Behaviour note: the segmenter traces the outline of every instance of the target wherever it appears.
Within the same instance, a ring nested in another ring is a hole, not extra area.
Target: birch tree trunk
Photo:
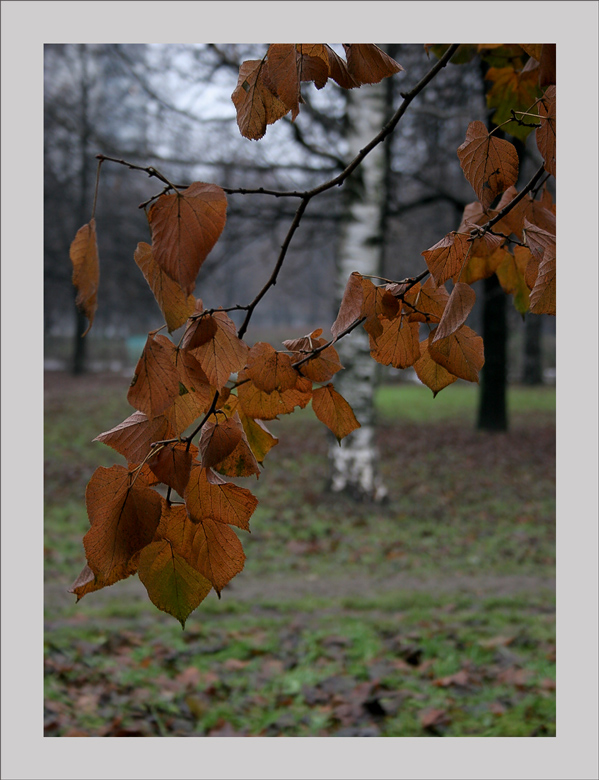
[[[335,345],[345,370],[336,375],[335,386],[352,407],[362,426],[342,440],[341,446],[335,441],[330,447],[331,478],[330,487],[333,492],[345,492],[359,500],[381,501],[387,492],[377,471],[378,455],[375,444],[374,413],[374,395],[379,367],[370,356],[369,337],[361,326]],[[366,275],[380,274],[383,247],[382,218],[385,200],[385,153],[382,145],[378,145],[364,160],[360,168],[362,181],[349,191],[345,218],[342,223],[338,257],[338,296],[340,301],[348,278],[353,271]],[[384,125],[386,102],[384,84],[380,83],[347,93],[347,105],[349,156],[354,157]]]

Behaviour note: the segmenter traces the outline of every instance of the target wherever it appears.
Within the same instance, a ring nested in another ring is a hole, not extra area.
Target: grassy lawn
[[[458,382],[435,397],[426,389],[409,383],[380,388],[378,442],[389,499],[383,507],[360,504],[326,493],[328,436],[309,408],[268,425],[280,442],[267,458],[262,478],[242,481],[260,500],[248,534],[240,533],[247,557],[245,568],[217,600],[212,594],[189,618],[185,629],[152,606],[136,576],[84,599],[77,605],[67,589],[85,563],[81,540],[88,527],[84,501],[85,486],[96,466],[123,462],[118,454],[91,439],[132,413],[126,401],[127,378],[105,376],[79,379],[55,374],[47,375],[45,450],[46,700],[45,723],[47,736],[245,736],[546,736],[555,735],[555,389],[509,389],[511,431],[501,435],[475,432],[476,388]]]

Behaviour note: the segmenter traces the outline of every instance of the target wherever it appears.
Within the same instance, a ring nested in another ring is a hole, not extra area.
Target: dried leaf
[[[409,312],[407,319],[410,322],[421,322],[436,323],[441,319],[449,298],[449,294],[443,285],[436,286],[432,277],[429,277],[422,286],[418,283],[411,288],[403,297],[404,305],[406,308],[405,312]]]
[[[374,44],[343,44],[346,53],[348,73],[360,84],[373,84],[378,83],[383,79],[405,69]]]
[[[447,337],[434,342],[434,331],[432,335],[433,341],[429,336],[429,353],[432,359],[452,374],[465,380],[478,383],[478,374],[484,363],[483,339],[468,327],[463,324],[459,330]]]
[[[431,389],[434,397],[443,389],[457,380],[457,377],[450,373],[444,368],[432,359],[428,350],[429,338],[420,344],[421,356],[413,366],[416,373],[421,382]]]
[[[284,116],[289,110],[288,106],[276,96],[269,86],[268,67],[265,60],[249,60],[242,63],[236,88],[231,96],[237,112],[237,123],[242,136],[253,140],[257,140],[263,137],[266,131],[266,127]]]
[[[142,412],[137,411],[114,428],[97,436],[93,441],[99,441],[111,447],[124,456],[129,463],[134,464],[141,463],[150,451],[151,443],[171,438],[175,435],[174,429],[165,417],[159,416],[151,420]]]
[[[147,463],[156,477],[163,483],[169,486],[182,496],[188,483],[191,468],[192,454],[186,444],[177,442],[164,445]]]
[[[462,282],[457,282],[452,291],[439,324],[435,331],[433,342],[435,342],[450,335],[460,328],[466,320],[470,313],[474,305],[476,298],[476,294],[470,285]]]
[[[145,484],[141,478],[134,481],[128,470],[121,466],[115,465],[108,469],[100,467],[95,471],[86,489],[86,504],[91,527],[83,539],[88,564],[94,573],[102,578],[113,582],[130,574],[130,561],[135,554],[152,542],[162,511],[162,500],[159,494]]]
[[[537,146],[544,160],[544,166],[547,171],[554,176],[556,176],[556,86],[549,86],[546,90],[539,104],[539,111],[541,119],[541,125],[536,131],[536,138]]]
[[[270,44],[267,54],[268,67],[268,84],[271,89],[285,106],[287,110],[291,110],[291,117],[293,122],[299,113],[300,93],[300,78],[298,56],[295,44]]]
[[[176,330],[184,324],[194,311],[196,301],[194,296],[186,294],[181,288],[178,283],[167,275],[155,260],[152,248],[148,243],[138,243],[134,256],[135,261],[143,274],[154,295],[164,317],[169,332]]]
[[[259,502],[249,490],[226,481],[209,470],[204,469],[198,464],[193,464],[189,480],[184,496],[189,515],[193,522],[198,522],[208,517],[217,522],[233,525],[249,532],[249,520]]]
[[[134,377],[127,395],[127,399],[132,406],[138,410],[143,412],[151,419],[161,414],[172,405],[179,392],[179,379],[173,358],[175,346],[166,336],[157,335],[158,331],[151,331],[148,336],[145,347],[136,367]]]
[[[240,372],[239,377],[238,398],[243,411],[247,416],[257,420],[275,420],[279,414],[287,414],[292,412],[296,406],[303,408],[308,404],[312,396],[312,382],[308,379],[299,375],[295,387],[280,393],[276,390],[269,394],[261,390],[250,381],[245,372]]]
[[[483,122],[477,120],[471,123],[468,128],[465,141],[458,149],[458,157],[465,175],[485,209],[490,207],[496,197],[507,189],[510,185],[515,185],[518,177],[519,161],[517,152],[514,146],[508,142],[490,135]]]
[[[205,316],[212,321],[216,328],[212,337],[200,345],[192,349],[186,344],[182,344],[195,357],[204,371],[211,385],[220,391],[229,379],[230,375],[239,371],[244,367],[249,349],[247,345],[237,337],[237,331],[234,323],[225,312],[217,311],[213,314]],[[208,330],[213,326],[207,325]]]
[[[375,360],[383,365],[391,365],[395,368],[403,369],[413,365],[420,358],[419,335],[419,323],[411,323],[404,317],[399,317],[393,320],[382,320],[382,334],[375,339],[370,335],[370,353]]]
[[[322,422],[332,431],[339,442],[352,431],[360,427],[351,407],[345,399],[337,392],[332,384],[315,389],[312,400],[312,408],[318,419]]]
[[[233,452],[241,440],[243,432],[243,428],[237,414],[236,416],[217,423],[206,422],[201,431],[198,445],[203,467],[207,469],[217,466],[229,455]]]
[[[458,274],[464,265],[469,246],[469,238],[468,234],[457,233],[452,231],[433,246],[421,253],[424,257],[428,268],[437,287]]]
[[[536,314],[547,314],[556,315],[556,259],[555,252],[550,249],[544,253],[543,259],[539,264],[538,271],[534,286],[530,294],[530,311]]]
[[[292,364],[290,356],[284,353],[276,351],[270,344],[263,342],[257,342],[250,350],[247,357],[246,373],[256,387],[267,393],[271,393],[276,390],[280,393],[293,388],[297,381],[298,375]]]
[[[331,328],[331,332],[334,338],[336,338],[351,325],[362,316],[362,306],[364,298],[364,294],[362,282],[362,276],[357,272],[353,272],[350,276],[346,285],[339,312],[335,321]]]
[[[97,243],[95,218],[88,223],[82,226],[77,232],[70,246],[70,259],[73,267],[72,282],[77,290],[76,304],[89,321],[88,327],[82,336],[87,334],[92,326],[97,308],[97,296],[99,284],[99,259]]]
[[[177,282],[185,294],[189,295],[193,291],[199,269],[218,240],[225,226],[227,201],[224,191],[218,185],[199,182],[195,182],[186,189],[176,193],[163,195],[150,207],[148,218],[152,232],[152,250],[157,264],[172,279]]]

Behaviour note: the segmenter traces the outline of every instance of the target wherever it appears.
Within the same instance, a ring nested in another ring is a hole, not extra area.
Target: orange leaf
[[[532,223],[525,219],[524,224],[525,240],[533,256],[540,262],[543,258],[546,251],[555,253],[556,247],[556,235]]]
[[[433,343],[434,339],[434,331],[432,334],[433,342],[429,336],[428,350],[432,359],[452,374],[467,381],[478,382],[478,374],[484,363],[483,340],[473,331],[463,324],[460,329],[449,336]]]
[[[268,85],[288,110],[292,111],[291,117],[294,122],[299,113],[300,91],[300,80],[298,54],[295,44],[270,44],[267,54],[268,66]]]
[[[392,319],[398,316],[401,310],[402,304],[395,296],[384,287],[375,285],[368,279],[362,278],[363,296],[361,315],[365,320],[363,327],[371,337],[376,338],[381,334],[383,330],[382,321]]]
[[[346,53],[348,73],[360,84],[373,84],[378,83],[383,79],[405,69],[374,44],[343,44]]]
[[[429,338],[420,344],[421,356],[414,365],[414,369],[420,381],[432,390],[434,398],[443,388],[457,381],[457,377],[453,375],[432,359],[428,350]]]
[[[470,243],[468,235],[452,231],[433,246],[421,253],[424,257],[428,268],[437,287],[439,286],[459,273],[464,264]]]
[[[148,336],[143,352],[138,362],[130,388],[126,398],[133,407],[145,413],[150,419],[159,415],[172,405],[179,392],[179,378],[173,361],[174,345],[166,336],[156,335],[158,331],[151,331]]]
[[[238,398],[244,413],[253,419],[270,420],[276,419],[279,414],[287,414],[293,412],[296,405],[303,409],[312,398],[312,382],[308,379],[299,375],[295,387],[280,393],[276,390],[269,394],[256,387],[246,376],[245,372],[240,372],[239,377]]]
[[[147,462],[152,471],[161,482],[174,489],[179,495],[183,496],[190,475],[192,455],[186,444],[178,442],[168,444],[163,447]]]
[[[280,393],[293,388],[297,382],[298,374],[292,366],[291,359],[287,354],[276,351],[270,344],[263,342],[258,342],[250,349],[247,359],[246,373],[256,387],[267,393],[272,393],[275,389]]]
[[[83,539],[88,564],[96,575],[113,582],[130,574],[130,562],[133,556],[152,541],[162,512],[162,500],[159,494],[145,485],[141,477],[133,482],[132,475],[124,467],[116,465],[108,469],[100,467],[95,471],[86,489],[86,504],[91,527]]]
[[[249,532],[249,519],[258,505],[258,501],[249,490],[224,480],[219,476],[203,468],[198,464],[193,464],[189,480],[184,496],[189,515],[193,522],[199,522],[208,517],[216,522],[233,525]]]
[[[362,276],[357,272],[353,272],[348,279],[337,317],[331,328],[331,333],[335,339],[337,336],[361,317],[364,294],[362,282]]]
[[[201,266],[219,238],[225,226],[227,202],[225,192],[217,185],[200,182],[196,182],[178,193],[162,195],[150,208],[148,218],[152,232],[152,248],[156,263],[172,279],[176,281],[184,293],[188,295],[193,292],[197,275]]]
[[[246,415],[241,408],[237,395],[230,395],[225,405],[221,408],[228,416],[232,416],[236,411],[243,425],[245,435],[245,439],[254,457],[259,464],[263,463],[264,459],[270,450],[278,443],[278,439],[272,435],[261,420],[256,420]]]
[[[206,422],[201,431],[198,443],[203,468],[211,468],[217,465],[233,452],[241,440],[243,432],[243,428],[237,414],[235,417],[229,418],[221,423]]]
[[[328,56],[329,70],[329,76],[340,86],[345,89],[351,89],[360,86],[359,82],[349,73],[348,67],[346,61],[342,58],[327,44],[324,45]]]
[[[170,278],[157,263],[154,258],[152,247],[148,244],[143,242],[138,244],[134,254],[135,261],[142,272],[155,297],[166,322],[169,332],[176,330],[184,324],[194,311],[196,301],[192,295],[186,295],[177,282]]]
[[[511,143],[491,136],[483,123],[477,120],[471,123],[468,128],[465,141],[458,149],[458,157],[465,175],[483,206],[487,208],[492,204],[496,197],[517,181],[519,164],[517,151]]]
[[[239,72],[238,83],[231,97],[237,111],[237,123],[242,136],[253,140],[257,140],[263,137],[266,131],[266,127],[284,116],[289,110],[288,106],[276,96],[269,86],[268,67],[264,60],[249,60],[242,63]]]
[[[474,305],[476,298],[476,294],[470,285],[462,282],[457,282],[452,291],[439,324],[434,333],[433,342],[435,342],[450,335],[460,328],[466,320]]]
[[[312,81],[317,89],[322,89],[328,80],[330,67],[328,53],[326,45],[322,44],[296,44],[298,63],[300,81]]]
[[[178,373],[180,383],[190,392],[194,394],[203,411],[207,411],[211,403],[214,392],[203,369],[194,356],[184,349],[175,348],[172,353],[175,367]],[[178,395],[182,394],[180,386]]]
[[[187,562],[211,582],[218,594],[226,584],[244,568],[245,556],[240,542],[234,531],[227,526],[216,522],[209,518],[205,518],[196,524],[186,517],[185,526],[185,548],[181,551]]]
[[[332,431],[339,442],[352,431],[360,427],[351,407],[345,399],[337,392],[332,384],[315,389],[312,400],[312,407],[318,419],[322,422]]]
[[[301,374],[315,382],[322,383],[327,382],[343,367],[340,362],[338,353],[332,345],[312,357],[305,363],[298,368]],[[316,337],[323,331],[320,329],[299,339],[283,341],[284,345],[292,352],[291,359],[294,365],[306,358],[315,350],[325,345],[327,341],[323,338]]]
[[[539,264],[538,271],[534,286],[530,294],[530,311],[536,314],[544,313],[554,315],[556,314],[556,259],[555,252],[551,250],[547,250],[544,254],[543,259]]]
[[[556,175],[556,86],[549,86],[539,104],[539,111],[541,119],[541,125],[536,131],[536,138],[537,146],[544,160],[544,166],[547,171],[555,177]]]
[[[370,335],[370,345],[371,355],[375,360],[383,365],[391,365],[395,368],[403,369],[413,365],[420,358],[419,337],[419,323],[410,323],[405,317],[399,317],[393,320],[382,320],[382,334],[375,339]]]
[[[201,319],[211,320],[216,328],[211,338],[191,350],[188,344],[194,341],[184,342],[182,346],[191,351],[204,371],[209,381],[216,389],[221,390],[229,379],[231,373],[235,373],[241,370],[245,364],[249,349],[247,345],[237,337],[237,331],[234,323],[225,312],[218,311]],[[204,325],[209,331],[213,325]]]
[[[73,267],[72,282],[77,290],[76,304],[88,319],[89,325],[83,335],[88,333],[92,325],[97,307],[97,295],[99,283],[99,258],[98,254],[95,219],[92,218],[89,223],[81,227],[77,232],[70,246],[70,257]]]
[[[152,443],[173,437],[175,433],[168,420],[164,416],[159,416],[151,420],[142,412],[137,411],[112,429],[97,436],[93,441],[99,441],[111,447],[125,457],[128,462],[134,464],[141,463],[148,454]]]
[[[220,474],[233,477],[248,477],[254,475],[259,479],[260,471],[257,460],[247,438],[244,427],[242,427],[241,438],[234,450],[220,462],[216,468]],[[235,418],[241,421],[239,414],[235,411]]]
[[[74,593],[77,597],[77,602],[82,598],[89,593],[94,592],[111,585],[134,574],[137,570],[139,554],[135,554],[130,560],[125,570],[108,578],[103,578],[102,576],[94,574],[90,567],[86,564],[74,582],[68,590],[69,593]]]
[[[449,298],[449,294],[443,285],[437,287],[434,283],[433,278],[430,276],[422,286],[418,283],[408,290],[403,299],[409,313],[408,318],[408,322],[425,322],[433,323],[438,322],[442,316]]]

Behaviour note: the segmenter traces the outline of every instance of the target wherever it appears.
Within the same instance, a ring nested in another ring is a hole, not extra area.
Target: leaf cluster
[[[301,338],[284,341],[280,349],[263,341],[251,345],[243,339],[253,311],[276,280],[290,243],[310,199],[348,177],[367,153],[391,132],[414,97],[455,53],[457,46],[447,49],[428,77],[409,93],[393,119],[338,177],[307,193],[290,193],[302,199],[271,275],[252,303],[207,311],[194,294],[198,272],[226,226],[227,193],[215,183],[195,182],[186,187],[175,186],[154,169],[142,169],[166,183],[165,191],[146,204],[151,243],[139,242],[133,257],[154,295],[169,333],[185,328],[178,343],[158,330],[150,332],[126,396],[134,411],[127,419],[95,438],[120,453],[128,464],[96,469],[87,487],[86,502],[91,527],[83,539],[87,563],[70,590],[79,598],[137,573],[154,605],[184,622],[214,587],[217,594],[243,569],[245,556],[237,531],[247,531],[258,500],[233,479],[259,477],[264,460],[277,441],[265,424],[308,405],[340,442],[360,425],[348,403],[334,387],[334,376],[343,368],[334,344],[359,326],[365,329],[374,361],[400,369],[412,367],[434,395],[458,379],[477,383],[484,363],[484,340],[465,324],[476,300],[472,284],[495,273],[519,312],[555,314],[555,207],[541,177],[555,174],[555,84],[550,84],[523,114],[536,116],[536,142],[545,164],[518,193],[519,160],[515,147],[474,120],[456,154],[477,199],[466,207],[459,227],[422,252],[426,269],[417,277],[376,283],[354,271],[350,276],[328,340],[320,327]],[[272,44],[263,59],[243,62],[233,99],[241,134],[257,141],[269,125],[289,113],[294,121],[302,105],[301,82],[312,81],[319,90],[331,79],[346,90],[377,82],[404,69],[373,44],[345,44],[346,61],[325,44]],[[99,268],[94,217],[76,233],[70,250],[78,304],[92,324],[97,306]],[[545,54],[523,46],[518,50],[540,86],[550,70],[545,56],[545,69],[531,57]],[[247,313],[239,329],[229,315],[231,309]],[[512,82],[505,72],[493,80],[492,100],[502,79]]]

